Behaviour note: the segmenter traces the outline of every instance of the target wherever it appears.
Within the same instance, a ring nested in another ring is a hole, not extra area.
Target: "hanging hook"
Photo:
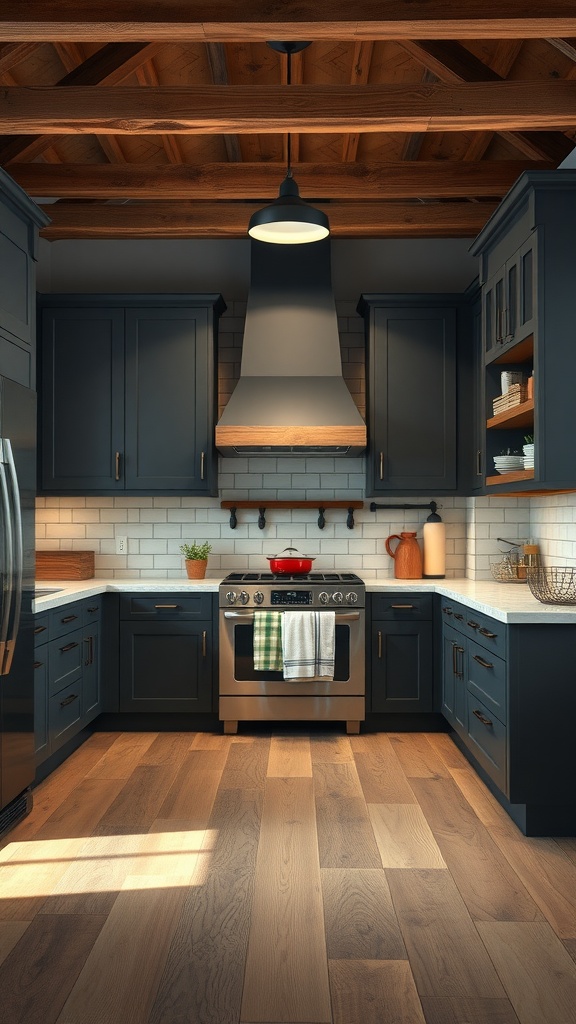
[[[264,529],[266,524],[265,513],[267,508],[263,507],[259,507],[259,512],[258,525],[259,529]]]
[[[325,509],[323,506],[318,508],[319,514],[317,522],[319,529],[324,529],[325,525],[325,515],[324,517]]]
[[[237,526],[237,520],[236,511],[237,511],[236,507],[231,507],[230,512],[229,525],[231,529],[235,529]]]

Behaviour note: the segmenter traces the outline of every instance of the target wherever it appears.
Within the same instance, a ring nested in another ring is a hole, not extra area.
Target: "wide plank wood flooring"
[[[281,725],[243,729],[237,737],[206,733],[96,733],[35,791],[35,809],[0,845],[0,1024],[576,1024],[576,840],[528,839],[520,833],[446,735],[421,733],[344,735],[338,724],[323,731]]]

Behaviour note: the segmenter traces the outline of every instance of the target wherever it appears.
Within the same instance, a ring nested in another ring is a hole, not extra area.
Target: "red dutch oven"
[[[314,558],[301,555],[294,547],[288,547],[278,555],[273,557],[267,556],[270,566],[271,571],[276,574],[288,573],[291,574],[306,574],[310,572]],[[294,555],[285,554],[285,552],[295,552]]]

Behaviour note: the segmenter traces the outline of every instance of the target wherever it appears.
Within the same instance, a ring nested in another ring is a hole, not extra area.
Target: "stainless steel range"
[[[365,715],[365,584],[354,573],[316,572],[305,575],[275,575],[269,572],[245,572],[228,575],[219,587],[220,664],[219,669],[219,715],[226,733],[236,733],[239,721],[274,720],[346,721],[347,732],[356,734]],[[298,682],[285,679],[283,671],[260,671],[254,667],[254,617],[259,610],[277,610],[285,616],[296,610],[331,611],[335,615],[334,679],[315,677]]]

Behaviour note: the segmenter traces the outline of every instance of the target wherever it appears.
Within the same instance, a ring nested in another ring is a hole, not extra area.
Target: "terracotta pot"
[[[205,578],[207,564],[207,560],[197,560],[185,559],[186,570],[188,578],[193,579],[201,579]]]
[[[422,579],[422,554],[416,536],[416,532],[403,532],[399,535],[390,535],[385,542],[386,552],[394,559],[395,567],[395,578],[402,579]],[[395,539],[399,541],[396,549],[392,550],[390,542]]]

